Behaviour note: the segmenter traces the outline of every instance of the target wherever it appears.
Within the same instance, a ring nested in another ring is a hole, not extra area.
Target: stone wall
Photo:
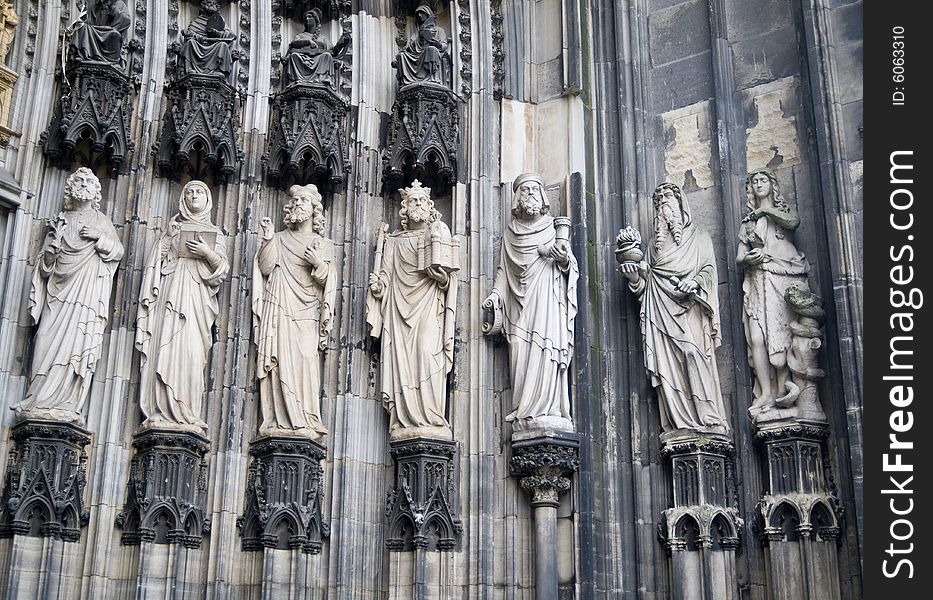
[[[320,555],[293,550],[242,551],[236,521],[245,506],[249,443],[257,434],[259,407],[251,333],[250,282],[261,217],[280,218],[286,195],[266,180],[261,158],[268,142],[274,60],[301,25],[281,13],[282,1],[241,0],[220,5],[227,24],[238,36],[239,140],[244,157],[233,182],[212,181],[214,221],[225,231],[232,276],[222,284],[205,401],[208,432],[207,512],[213,527],[198,550],[165,544],[122,545],[115,519],[126,501],[133,433],[139,425],[139,354],[134,350],[135,320],[145,255],[172,217],[183,182],[158,176],[155,151],[162,126],[167,49],[197,12],[196,4],[175,0],[164,3],[131,2],[132,32],[141,43],[130,134],[135,146],[122,173],[111,179],[102,170],[103,210],[113,221],[127,251],[116,276],[104,349],[88,402],[87,427],[92,431],[85,496],[91,519],[77,543],[23,536],[0,540],[0,594],[73,598],[170,597],[461,598],[535,598],[532,508],[509,470],[511,393],[506,345],[483,336],[480,304],[491,289],[502,232],[508,221],[512,179],[526,170],[542,173],[555,207],[572,219],[572,245],[581,270],[572,390],[573,412],[580,439],[580,469],[558,510],[558,576],[562,598],[669,598],[672,594],[668,555],[658,539],[658,519],[672,501],[670,466],[661,457],[657,400],[645,374],[636,300],[628,292],[613,257],[615,233],[629,223],[647,232],[653,219],[651,192],[662,180],[680,184],[716,245],[724,342],[717,352],[722,388],[735,437],[737,505],[746,523],[736,561],[737,598],[769,598],[766,553],[755,525],[766,476],[752,442],[751,380],[742,325],[742,272],[735,264],[737,228],[745,205],[744,179],[750,168],[775,170],[786,198],[802,215],[796,243],[811,261],[810,285],[823,298],[828,317],[820,393],[830,422],[829,461],[845,516],[837,553],[840,598],[860,598],[861,513],[861,1],[831,0],[439,0],[433,4],[452,44],[454,90],[462,103],[461,153],[456,182],[436,199],[445,221],[462,240],[455,364],[449,380],[449,419],[457,445],[454,474],[464,530],[458,550],[428,554],[420,568],[414,553],[385,550],[386,493],[394,484],[386,415],[377,391],[378,354],[367,334],[363,304],[380,222],[398,226],[399,194],[382,186],[382,160],[396,89],[391,62],[401,21],[412,30],[414,1],[354,0],[351,6],[352,72],[346,145],[351,168],[344,184],[325,195],[327,236],[336,241],[339,287],[334,330],[324,358],[323,415],[327,429],[323,511],[331,530]],[[34,335],[27,318],[30,275],[49,219],[59,211],[66,171],[43,156],[42,138],[62,91],[59,30],[77,15],[72,2],[15,1],[20,20],[8,65],[17,74],[8,126],[15,132],[0,161],[12,180],[0,201],[0,468],[6,473],[14,406],[26,395]],[[334,41],[342,25],[333,19],[324,28]]]

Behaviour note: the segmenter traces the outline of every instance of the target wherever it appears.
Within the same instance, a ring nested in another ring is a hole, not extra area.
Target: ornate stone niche
[[[125,171],[135,143],[131,139],[130,123],[134,92],[138,89],[145,35],[145,25],[130,31],[130,11],[125,0],[117,0],[109,5],[91,1],[85,19],[72,28],[66,40],[64,69],[58,74],[62,92],[61,101],[56,104],[48,129],[41,136],[45,155],[61,168],[70,169],[76,166],[88,166],[96,171],[106,170],[112,178]],[[145,20],[145,5],[137,9],[136,21]]]
[[[322,540],[330,535],[329,524],[324,520],[322,509],[323,489],[321,461],[327,456],[324,446],[312,439],[286,436],[265,436],[250,443],[250,453],[252,459],[247,484],[245,513],[236,520],[242,537],[242,550],[257,551],[264,548],[283,549],[301,549],[304,553],[317,554],[321,552]]]
[[[346,119],[350,104],[347,95],[350,79],[350,2],[345,0],[309,1],[287,0],[282,7],[282,15],[305,22],[305,29],[283,45],[283,52],[277,60],[282,64],[277,77],[281,90],[272,96],[270,133],[263,159],[270,182],[282,186],[313,183],[324,190],[342,184],[350,168],[345,141]],[[331,41],[320,30],[328,17],[340,20],[342,33],[339,39]]]
[[[760,501],[757,527],[762,544],[767,548],[765,558],[779,597],[840,598],[837,547],[839,539],[842,508],[836,496],[831,472],[825,460],[825,444],[829,431],[826,422],[794,418],[758,423],[755,441],[760,447],[767,471],[767,490]]]
[[[0,503],[0,538],[18,535],[55,537],[70,542],[79,541],[81,529],[89,523],[89,512],[84,508],[82,496],[86,481],[86,454],[84,448],[91,440],[90,432],[74,424],[26,418],[12,427],[11,438],[15,443],[15,449],[11,452],[7,477]]]
[[[396,487],[387,493],[386,510],[388,525],[386,547],[392,551],[406,551],[418,548],[432,550],[453,550],[457,548],[462,530],[462,523],[450,501],[456,494],[453,466],[456,444],[452,441],[423,438],[414,438],[390,442],[390,453],[396,462]]]
[[[121,513],[117,516],[116,525],[123,530],[121,541],[123,545],[137,545],[144,541],[162,544],[180,543],[187,548],[199,548],[203,537],[210,532],[211,524],[205,513],[207,467],[204,457],[209,448],[209,440],[193,432],[151,429],[135,434],[133,444],[137,452],[131,463],[127,500]]]
[[[662,434],[662,455],[670,458],[673,487],[673,507],[663,511],[657,534],[671,557],[672,598],[694,597],[709,600],[732,597],[737,586],[734,573],[735,552],[739,547],[743,521],[735,507],[733,466],[734,446],[727,435],[714,433],[702,433],[686,430],[676,430]],[[698,587],[702,591],[698,594],[694,593]]]
[[[201,0],[198,15],[169,47],[169,64],[174,65],[166,86],[166,109],[159,141],[154,149],[160,176],[178,180],[184,178],[229,183],[236,178],[243,156],[237,140],[240,117],[240,94],[234,86],[236,63],[242,52],[232,47],[237,38],[227,27],[216,0]],[[215,32],[207,37],[206,30]]]
[[[439,191],[453,186],[457,178],[460,157],[461,101],[452,89],[452,62],[447,32],[438,26],[433,4],[423,0],[417,3],[404,0],[396,0],[397,41],[400,51],[392,63],[397,75],[398,90],[392,111],[385,153],[383,157],[383,178],[385,186],[391,191],[408,184],[415,179]],[[413,33],[407,37],[406,15],[415,15]],[[429,69],[426,65],[436,65]]]
[[[19,19],[11,0],[0,0],[0,148],[6,147],[14,133],[9,127],[13,88],[18,78],[18,74],[5,66],[6,59],[11,49]]]

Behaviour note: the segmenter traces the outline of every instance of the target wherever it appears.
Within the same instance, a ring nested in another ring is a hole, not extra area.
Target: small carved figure
[[[131,23],[127,6],[124,0],[98,0],[86,14],[86,18],[78,23],[72,34],[70,45],[75,57],[82,61],[106,63],[112,65],[123,64],[123,48],[127,32]]]
[[[19,21],[13,5],[12,0],[0,0],[0,65],[4,64],[12,46],[16,28]]]
[[[576,260],[569,246],[569,218],[551,216],[542,177],[534,172],[518,176],[513,184],[512,220],[502,237],[500,260],[492,292],[483,303],[482,308],[492,312],[493,326],[485,328],[487,334],[501,333],[509,344],[510,370],[514,411],[506,417],[516,430],[546,428],[573,431],[569,394],[569,365],[573,357],[574,343],[574,322],[577,311],[577,282],[579,274]]]
[[[183,35],[185,39],[179,52],[179,60],[180,76],[191,74],[219,75],[228,81],[231,75],[233,64],[231,47],[236,36],[228,30],[219,9],[218,0],[201,0],[199,14],[184,31]]]
[[[100,210],[101,184],[90,168],[81,167],[70,176],[65,183],[62,212],[48,224],[50,229],[36,262],[30,294],[30,318],[40,325],[36,334],[31,381],[27,395],[16,411],[18,417],[83,423],[83,410],[103,344],[104,330],[110,311],[109,307],[113,277],[124,250],[113,224]]]
[[[320,9],[315,8],[305,13],[305,31],[298,34],[290,44],[284,60],[284,85],[299,82],[317,83],[332,88],[337,88],[339,61],[335,58],[346,46],[350,40],[349,32],[345,32],[335,45],[331,46],[328,39],[321,33],[321,23],[322,15]]]
[[[620,270],[628,280],[630,289],[641,297],[640,317],[643,335],[646,369],[658,394],[663,432],[681,429],[724,433],[729,430],[720,388],[715,349],[720,343],[719,307],[717,290],[718,280],[712,241],[708,233],[693,222],[688,203],[679,186],[664,182],[654,191],[655,229],[654,255],[650,262],[633,259],[644,254],[632,229],[623,230],[618,237]]]
[[[141,353],[140,406],[145,418],[142,427],[190,429],[202,433],[208,427],[202,418],[202,399],[205,389],[204,373],[212,344],[212,329],[219,310],[217,296],[220,284],[229,272],[223,232],[211,222],[212,200],[210,190],[202,181],[187,182],[182,190],[177,214],[171,219],[167,233],[160,238],[151,252],[143,277],[137,320],[136,347]]]
[[[427,4],[420,4],[416,10],[416,21],[418,30],[396,57],[392,64],[395,69],[400,88],[415,83],[427,83],[449,88],[451,63],[446,32],[437,25],[435,15]]]
[[[275,233],[271,219],[262,219],[262,241],[253,265],[253,293],[254,339],[257,346],[257,375],[260,381],[261,424],[259,430],[260,435],[302,435],[317,440],[327,433],[321,414],[321,369],[320,352],[325,349],[332,324],[336,286],[333,243],[323,236],[325,223],[321,196],[314,184],[289,188],[290,199],[284,210],[285,230]]]
[[[743,219],[740,229],[736,263],[745,267],[744,291],[744,325],[750,361],[755,377],[752,409],[758,411],[772,407],[778,397],[785,394],[792,375],[787,363],[787,354],[794,338],[789,326],[796,316],[785,300],[785,289],[796,283],[806,284],[809,265],[804,255],[797,250],[789,234],[799,226],[799,216],[782,197],[777,179],[770,171],[762,170],[749,174],[746,183],[748,213]]]
[[[371,335],[381,341],[381,381],[382,399],[390,415],[390,437],[394,440],[417,436],[451,439],[451,432],[446,416],[446,379],[452,367],[457,287],[456,272],[459,268],[459,245],[435,208],[429,190],[415,180],[411,187],[402,189],[401,229],[386,236],[381,233],[377,248],[376,263],[370,276],[366,312]]]

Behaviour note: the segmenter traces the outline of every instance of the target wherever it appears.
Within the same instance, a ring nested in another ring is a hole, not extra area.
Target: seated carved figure
[[[322,13],[316,8],[305,13],[305,31],[298,34],[290,44],[284,62],[284,85],[298,82],[319,83],[334,88],[337,81],[339,61],[335,57],[349,43],[349,34],[345,33],[335,45],[331,46],[328,39],[321,32]]]
[[[220,75],[227,79],[231,76],[233,61],[230,47],[236,36],[227,29],[223,18],[219,13],[219,6],[216,0],[202,0],[198,17],[191,22],[183,34],[185,39],[179,53],[179,75],[197,74]]]
[[[427,5],[423,4],[416,9],[416,17],[418,32],[412,36],[408,44],[396,57],[392,64],[396,71],[397,79],[401,88],[414,83],[427,83],[450,87],[450,58],[446,34],[443,29],[437,26],[435,14]]]
[[[83,61],[98,62],[112,64],[119,64],[123,61],[122,53],[126,35],[131,23],[126,3],[122,0],[99,0],[89,10],[84,20],[77,24],[70,41],[70,46],[73,56]]]

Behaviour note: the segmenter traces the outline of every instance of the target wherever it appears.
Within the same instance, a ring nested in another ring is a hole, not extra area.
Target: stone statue
[[[437,25],[434,13],[425,3],[416,8],[416,21],[418,30],[396,57],[392,64],[395,69],[400,89],[412,83],[425,83],[450,88],[450,71],[451,61],[448,48],[448,39],[444,30]]]
[[[205,389],[204,373],[212,343],[212,328],[218,313],[217,293],[229,270],[223,233],[211,220],[212,199],[209,188],[202,181],[190,181],[182,188],[178,213],[171,219],[167,233],[160,238],[149,256],[143,277],[137,320],[136,347],[141,353],[140,406],[145,417],[142,428],[177,428],[203,433],[208,428],[202,417],[202,400]]]
[[[350,41],[350,34],[346,31],[336,45],[331,46],[327,38],[321,34],[321,23],[322,15],[320,9],[315,8],[305,13],[305,31],[298,34],[290,44],[284,60],[284,85],[299,82],[318,83],[334,89],[338,80],[338,62],[335,58]]]
[[[201,0],[198,18],[190,23],[183,33],[185,39],[179,52],[179,60],[180,76],[191,74],[220,75],[229,81],[233,65],[231,47],[236,36],[227,29],[223,18],[219,11],[218,0]]]
[[[381,386],[383,402],[390,415],[390,439],[395,440],[417,437],[451,439],[452,435],[446,416],[446,378],[452,367],[457,289],[456,272],[459,268],[459,245],[443,222],[430,196],[430,191],[416,179],[409,188],[402,189],[401,228],[387,236],[381,231],[373,272],[370,276],[366,307],[366,316],[371,335],[381,341]]]
[[[83,410],[103,344],[104,329],[110,313],[109,307],[113,277],[124,250],[113,224],[100,210],[101,184],[90,169],[82,167],[69,176],[65,184],[62,213],[48,223],[49,229],[35,266],[30,294],[30,318],[40,325],[36,334],[31,381],[26,398],[16,410],[18,418],[34,418],[83,423]]]
[[[687,199],[677,185],[663,182],[653,193],[655,238],[653,259],[649,263],[641,259],[640,235],[632,228],[623,229],[618,237],[620,270],[628,280],[630,289],[641,298],[640,317],[643,335],[646,369],[659,398],[662,431],[688,430],[704,432],[726,433],[729,429],[720,388],[715,349],[720,343],[719,304],[717,290],[718,280],[712,241],[708,233],[693,222]]]
[[[13,5],[12,0],[0,0],[0,65],[5,64],[8,55],[11,49],[17,24],[19,21]]]
[[[105,63],[115,65],[123,63],[123,48],[127,32],[131,23],[127,6],[124,0],[98,0],[86,14],[86,19],[79,22],[71,37],[70,46],[74,57],[82,61]]]
[[[785,290],[796,282],[806,286],[809,264],[793,243],[790,234],[799,224],[799,216],[782,197],[777,179],[770,171],[761,170],[749,174],[746,184],[748,214],[743,219],[740,227],[737,263],[745,268],[744,291],[744,325],[749,354],[749,362],[754,372],[755,380],[751,410],[757,412],[774,406],[776,401],[790,391],[787,385],[791,377],[787,356],[794,337],[789,325],[795,318],[795,313],[785,300]]]
[[[254,340],[257,346],[257,375],[260,381],[260,400],[262,419],[259,430],[260,435],[297,435],[318,439],[327,433],[321,414],[321,370],[320,351],[325,350],[332,323],[336,288],[335,249],[332,241],[323,237],[325,223],[321,196],[316,185],[293,185],[288,191],[290,198],[284,209],[285,230],[275,233],[270,218],[261,221],[262,241],[253,264],[253,290]]]
[[[509,344],[510,366],[514,411],[506,417],[515,430],[546,428],[573,431],[569,397],[569,365],[573,357],[574,339],[574,322],[577,311],[577,282],[579,274],[576,260],[569,247],[569,218],[551,216],[542,178],[538,174],[527,173],[517,177],[513,184],[512,221],[503,234],[500,260],[493,289],[481,306],[493,312],[493,325],[485,328],[487,334],[500,332]]]

